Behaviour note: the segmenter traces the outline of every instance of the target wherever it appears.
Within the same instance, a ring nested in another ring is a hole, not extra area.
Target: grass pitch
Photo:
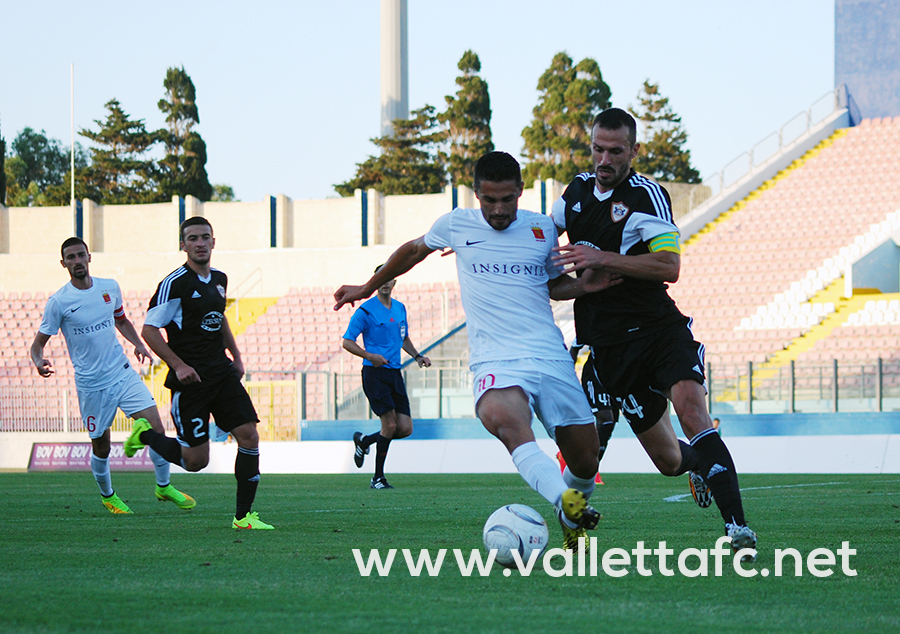
[[[263,475],[256,506],[262,519],[277,526],[275,531],[233,531],[234,480],[231,476],[205,475],[177,476],[172,482],[199,501],[194,511],[183,511],[154,499],[151,474],[113,473],[115,489],[134,511],[132,516],[112,516],[102,506],[90,473],[38,474],[0,473],[6,526],[0,545],[0,632],[227,632],[448,632],[748,632],[900,632],[900,475],[743,475],[741,481],[749,521],[760,537],[757,570],[774,569],[774,549],[795,548],[805,557],[816,548],[838,549],[845,540],[858,551],[849,561],[857,576],[844,575],[838,558],[831,577],[794,576],[790,558],[784,576],[741,578],[727,561],[722,575],[690,578],[677,574],[676,555],[685,548],[712,548],[723,529],[715,507],[701,511],[687,495],[687,478],[670,479],[655,475],[608,475],[591,502],[605,515],[597,531],[599,552],[613,547],[632,550],[641,539],[652,549],[664,539],[676,554],[668,559],[675,576],[661,576],[655,557],[647,560],[651,576],[640,576],[632,564],[626,576],[549,576],[538,562],[531,576],[507,575],[496,565],[488,577],[461,575],[451,550],[480,548],[483,522],[494,509],[506,503],[526,503],[545,515],[551,530],[551,546],[559,546],[560,531],[548,505],[515,475],[391,475],[395,490],[372,491],[366,475],[332,476]],[[399,548],[418,550],[448,548],[439,576],[411,576]],[[352,552],[357,547],[367,559],[370,548],[398,550],[389,576],[361,576]]]

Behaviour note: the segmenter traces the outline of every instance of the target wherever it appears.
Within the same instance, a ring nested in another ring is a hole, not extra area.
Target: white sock
[[[99,486],[101,494],[106,497],[110,496],[114,493],[111,483],[111,477],[108,458],[103,459],[98,457],[92,451],[90,463],[92,472]]]
[[[595,477],[584,479],[573,475],[567,465],[564,470],[562,476],[568,488],[573,488],[582,492],[587,500],[589,499],[596,487]]]
[[[150,457],[153,462],[157,485],[161,487],[167,486],[170,482],[170,463],[153,449],[148,447]]]
[[[562,493],[568,488],[561,475],[557,463],[544,453],[534,440],[518,447],[512,452],[511,456],[516,467],[523,479],[536,491],[557,508],[561,499]]]

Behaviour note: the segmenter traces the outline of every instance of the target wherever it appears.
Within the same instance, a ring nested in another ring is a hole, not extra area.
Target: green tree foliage
[[[481,156],[494,150],[490,125],[492,113],[487,83],[477,74],[481,69],[479,57],[472,50],[466,50],[457,66],[462,73],[456,80],[459,89],[455,96],[446,96],[447,110],[438,116],[439,121],[446,126],[449,145],[448,170],[451,182],[455,185],[472,186],[474,165]]]
[[[207,155],[205,142],[193,128],[199,121],[195,86],[184,68],[168,68],[164,84],[167,97],[158,101],[158,107],[166,116],[167,128],[156,133],[166,146],[166,155],[159,163],[159,198],[166,201],[175,195],[183,196],[192,195],[203,201],[210,200],[213,194],[206,169]]]
[[[528,161],[522,173],[527,187],[531,186],[535,180],[551,178],[566,183],[578,173],[591,167],[589,143],[590,127],[594,116],[610,106],[611,89],[603,80],[598,63],[589,57],[576,64],[564,51],[554,56],[550,67],[543,74],[538,81],[539,100],[533,111],[534,118],[531,124],[522,131],[524,143],[523,157]]]
[[[233,188],[229,185],[225,184],[216,184],[211,186],[213,191],[211,199],[212,202],[230,202],[235,201],[235,196]]]
[[[447,156],[440,150],[446,135],[441,128],[433,106],[428,105],[412,112],[410,119],[396,119],[393,123],[394,131],[393,135],[371,139],[382,150],[379,156],[370,156],[365,162],[358,164],[355,177],[343,183],[334,185],[336,191],[343,196],[352,196],[356,189],[374,189],[386,195],[436,193],[441,192],[446,182],[445,168]]]
[[[5,166],[4,175],[7,184],[5,190],[8,206],[24,207],[31,206],[62,206],[70,204],[70,148],[65,146],[58,140],[47,137],[45,131],[36,132],[31,127],[25,127],[11,144],[11,154]],[[89,163],[87,152],[79,143],[75,145],[75,160],[76,172],[84,173]],[[76,176],[76,184],[80,183]]]
[[[6,143],[1,133],[0,136],[0,205],[6,205],[6,182],[7,182],[5,169],[6,149]]]
[[[160,199],[160,188],[156,180],[156,171],[153,161],[145,157],[150,147],[159,140],[157,132],[147,131],[143,120],[132,120],[122,109],[118,100],[113,99],[105,104],[108,114],[105,121],[95,120],[99,130],[84,129],[79,133],[99,146],[91,148],[91,167],[87,172],[87,187],[93,191],[101,204],[129,204],[156,201]]]
[[[629,106],[629,110],[639,123],[641,151],[633,163],[634,170],[659,180],[670,182],[701,183],[699,171],[691,166],[690,151],[684,147],[688,136],[682,125],[680,116],[673,112],[668,99],[660,94],[658,84],[651,84],[648,78],[638,95],[638,107]]]

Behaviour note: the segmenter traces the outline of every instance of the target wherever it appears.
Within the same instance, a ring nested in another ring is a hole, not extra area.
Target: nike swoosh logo
[[[80,309],[81,307],[80,305],[79,307],[73,308],[71,309],[71,313],[73,313]]]
[[[471,241],[467,240],[466,242],[466,246],[471,246],[477,244],[479,244],[485,242],[485,240]]]

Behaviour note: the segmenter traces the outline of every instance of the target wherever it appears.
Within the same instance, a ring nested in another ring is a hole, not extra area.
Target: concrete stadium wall
[[[0,252],[13,254],[30,253],[56,254],[57,264],[59,259],[59,247],[64,240],[74,234],[74,220],[71,207],[8,208],[0,206]]]
[[[91,201],[83,201],[83,236],[92,252],[119,251],[124,247],[153,251],[178,250],[179,207],[177,202],[135,205],[96,205]]]
[[[303,249],[263,249],[248,251],[221,251],[223,243],[217,239],[217,246],[212,259],[213,266],[229,275],[229,287],[233,294],[237,285],[251,277],[261,277],[261,282],[245,294],[251,297],[274,297],[284,295],[293,287],[337,287],[343,284],[360,284],[368,279],[376,265],[384,262],[396,247],[391,245],[380,245],[366,248],[354,247]],[[176,250],[158,253],[92,253],[91,275],[115,278],[124,292],[153,290],[162,278],[185,262],[184,254]],[[14,291],[18,293],[53,292],[68,282],[68,275],[59,263],[59,253],[0,255],[0,292],[7,294]],[[454,258],[442,258],[436,253],[402,277],[406,283],[447,282],[457,280]]]
[[[124,291],[153,289],[162,277],[185,261],[178,247],[178,228],[183,206],[184,217],[203,216],[213,224],[217,247],[212,264],[227,273],[233,285],[261,272],[262,283],[253,287],[247,295],[259,297],[283,295],[292,287],[314,286],[335,287],[345,283],[360,283],[401,244],[424,234],[438,217],[452,210],[452,188],[438,194],[403,196],[383,196],[374,191],[365,192],[368,205],[366,231],[368,247],[362,247],[362,191],[352,197],[293,201],[282,194],[253,202],[202,202],[190,196],[165,203],[141,205],[98,205],[88,200],[83,201],[83,236],[92,252],[92,274],[117,279]],[[0,208],[0,293],[53,292],[68,281],[59,264],[58,246],[75,232],[75,221],[71,207]],[[434,256],[403,277],[409,283],[456,281],[455,259]],[[540,212],[541,181],[524,192],[519,207]],[[476,208],[478,202],[469,188],[458,188],[457,205]],[[546,190],[548,210],[564,186],[548,180]],[[272,247],[273,198],[276,246]]]
[[[282,246],[291,246],[295,248],[329,248],[361,246],[361,192],[357,192],[356,196],[318,200],[305,200],[291,201],[291,242]],[[375,244],[371,240],[368,244]]]

